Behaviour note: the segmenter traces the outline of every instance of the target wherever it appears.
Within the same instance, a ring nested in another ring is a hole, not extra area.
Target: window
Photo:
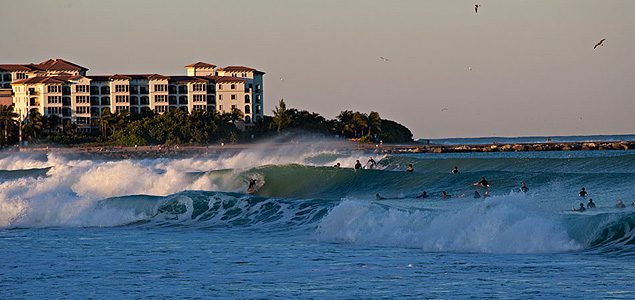
[[[91,97],[90,99],[91,105],[100,105],[99,98],[97,97]]]
[[[48,107],[47,109],[48,115],[57,114],[57,115],[61,114],[61,107]]]
[[[26,73],[16,73],[16,78],[17,80],[22,79],[26,79]]]
[[[206,110],[206,105],[193,105],[193,110],[204,110],[202,111]]]
[[[186,96],[181,96],[180,95],[178,104],[188,104],[188,97]]]
[[[166,84],[155,84],[154,87],[154,91],[157,92],[162,92],[167,91],[168,85]]]
[[[244,103],[250,103],[250,97],[249,95],[245,95],[244,98]]]
[[[79,114],[84,114],[89,113],[89,107],[87,106],[80,106],[76,107],[76,113]]]
[[[47,98],[47,102],[50,104],[57,104],[61,103],[61,96],[48,96]]]
[[[149,97],[145,96],[142,96],[140,99],[140,104],[143,105],[148,105],[149,103]]]
[[[133,95],[130,99],[131,106],[132,105],[137,105],[139,104],[138,97],[134,96]]]
[[[194,84],[193,87],[193,91],[205,91],[205,89],[206,85],[204,84]]]
[[[219,84],[218,86],[218,90],[222,90],[222,84]]]
[[[230,89],[234,90],[235,88],[236,90],[236,85],[235,84],[231,84]]]
[[[211,95],[209,95],[208,94],[207,99],[208,104],[215,104],[215,97]]]
[[[128,106],[116,106],[115,109],[116,112],[128,111],[129,110]]]
[[[256,105],[255,108],[255,112],[256,114],[260,114],[261,112],[260,106],[258,105]]]
[[[110,105],[110,97],[102,97],[101,100],[101,105]]]
[[[260,103],[261,99],[261,95],[256,95],[256,103]]]
[[[11,81],[12,79],[12,75],[10,74],[5,74],[3,75],[4,81]]]
[[[140,89],[140,94],[148,94],[148,86],[141,86]]]
[[[90,124],[90,118],[86,117],[76,117],[76,124],[81,125]]]
[[[52,86],[48,86],[47,89],[48,93],[60,93],[61,91],[61,86],[60,86],[50,85]]]
[[[247,114],[251,113],[250,107],[249,105],[245,105],[244,113]]]
[[[166,112],[168,108],[168,106],[156,106],[155,109],[156,112],[161,113]]]
[[[245,123],[251,123],[251,118],[249,116],[245,116]]]
[[[233,110],[236,109],[236,105],[231,105],[231,109]]]
[[[223,99],[222,95],[223,97],[222,93],[221,95],[218,95],[218,100],[223,100]]]
[[[76,92],[80,93],[89,92],[89,86],[87,85],[77,85],[76,88]]]
[[[115,88],[115,92],[128,92],[129,90],[129,86],[127,85],[116,85]]]
[[[125,95],[117,95],[115,101],[117,103],[128,103],[129,101],[129,96]]]
[[[236,100],[236,95],[234,94],[231,95],[231,100]]]
[[[157,102],[167,102],[167,95],[155,95],[155,97],[154,101]]]
[[[76,96],[76,103],[87,103],[85,104],[89,103],[89,96]]]
[[[193,101],[196,102],[201,102],[205,101],[205,95],[193,95]]]
[[[110,90],[109,86],[102,86],[101,89],[101,93],[102,95],[106,94],[110,94]]]

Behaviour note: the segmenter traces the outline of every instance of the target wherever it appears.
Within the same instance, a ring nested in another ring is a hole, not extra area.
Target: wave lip
[[[339,242],[375,246],[420,248],[427,252],[503,253],[551,253],[581,250],[583,246],[568,236],[566,228],[557,218],[539,215],[527,205],[517,203],[509,204],[499,199],[469,205],[456,211],[435,212],[417,210],[413,211],[403,210],[372,204],[355,201],[345,201],[333,209],[320,223],[317,232],[318,240],[329,242]]]

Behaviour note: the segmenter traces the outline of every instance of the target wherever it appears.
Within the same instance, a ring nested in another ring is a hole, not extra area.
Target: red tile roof
[[[199,78],[203,78],[212,82],[218,83],[219,82],[245,82],[248,80],[244,79],[235,77],[227,76],[198,76]]]
[[[32,69],[23,65],[15,64],[0,64],[0,71],[29,71]]]
[[[255,69],[243,66],[229,66],[222,68],[218,69],[218,71],[223,71],[230,72],[235,71],[233,72],[252,71],[250,72],[265,74],[265,72],[259,71]]]
[[[40,76],[38,77],[34,77],[16,81],[11,84],[37,84],[41,83],[56,84],[63,84],[68,82],[60,76],[59,77],[61,78],[55,78],[59,76],[49,77],[44,77]]]
[[[43,62],[38,65],[33,65],[47,71],[59,71],[63,70],[84,71],[89,70],[86,68],[63,59],[50,59]]]
[[[203,77],[181,76],[170,76],[170,81],[173,82],[205,82],[209,81],[208,79],[204,79]]]
[[[109,80],[128,80],[132,79],[131,77],[119,74],[116,74],[109,77]]]
[[[185,66],[185,68],[195,67],[198,68],[214,68],[217,66],[215,65],[203,62],[196,62],[196,63]]]

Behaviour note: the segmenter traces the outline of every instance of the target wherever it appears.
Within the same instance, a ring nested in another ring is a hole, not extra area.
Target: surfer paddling
[[[478,182],[472,185],[476,186],[479,185],[485,187],[490,187],[489,183],[488,182],[485,178],[486,177],[481,177],[481,180]]]

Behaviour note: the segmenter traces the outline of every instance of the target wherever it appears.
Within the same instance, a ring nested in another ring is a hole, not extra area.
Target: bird
[[[603,46],[603,41],[604,43],[605,39],[600,40],[596,45],[595,43],[594,49],[595,49],[599,46]]]
[[[478,4],[475,4],[474,7],[475,9],[475,13],[478,13],[478,8],[482,5]]]
[[[467,67],[469,71],[472,71],[472,67],[470,66]]]
[[[283,79],[281,76],[280,81],[284,81],[284,77]]]
[[[387,58],[381,57],[380,57],[381,60],[385,62],[391,61]]]
[[[441,109],[441,111],[447,111],[448,109],[444,107],[444,108]]]

